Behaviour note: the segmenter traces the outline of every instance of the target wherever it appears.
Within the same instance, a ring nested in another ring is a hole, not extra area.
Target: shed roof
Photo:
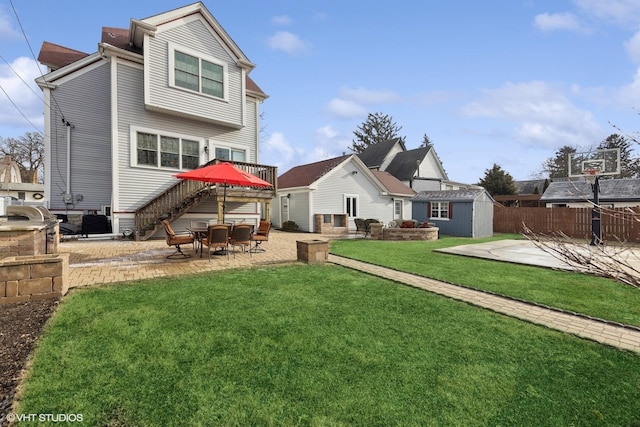
[[[551,182],[541,198],[541,202],[565,202],[590,200],[593,199],[593,192],[591,184],[583,178],[572,180],[564,180]],[[599,180],[599,201],[640,201],[640,179],[636,178],[623,178],[619,179],[603,179]]]
[[[459,190],[426,191],[419,192],[413,197],[412,201],[416,202],[437,201],[474,201],[485,192],[488,195],[484,189],[461,189]]]

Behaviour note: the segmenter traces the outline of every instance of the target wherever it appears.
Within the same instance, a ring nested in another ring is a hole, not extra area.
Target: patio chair
[[[366,237],[367,232],[366,228],[367,229],[365,221],[363,218],[354,218],[354,220],[356,227],[356,235],[360,232],[362,232]]]
[[[253,234],[252,239],[254,243],[253,248],[249,251],[258,252],[265,252],[266,250],[260,246],[264,242],[268,241],[269,232],[271,227],[271,221],[260,221],[257,231]]]
[[[191,220],[190,223],[189,231],[194,237],[194,252],[200,239],[206,237],[205,233],[199,232],[194,230],[205,230],[209,227],[209,222],[204,220]]]
[[[202,245],[208,247],[209,261],[211,260],[211,248],[217,248],[225,250],[229,260],[229,253],[228,249],[229,239],[229,227],[223,224],[217,224],[208,226],[208,232],[207,237],[202,239]]]
[[[180,245],[187,244],[194,244],[194,235],[176,235],[170,224],[168,220],[164,219],[162,223],[164,227],[166,235],[166,241],[167,245],[172,246],[176,248],[175,252],[165,257],[169,259],[184,258],[188,258],[192,255],[185,254],[181,249]]]
[[[230,246],[234,247],[234,259],[235,257],[235,246],[241,246],[244,252],[246,252],[246,247],[251,248],[251,243],[253,228],[253,226],[249,224],[236,224],[233,228],[229,241]],[[251,257],[251,250],[248,251]]]
[[[365,236],[371,233],[371,229],[370,225],[373,223],[379,223],[382,221],[378,221],[380,220],[370,218],[365,220]]]

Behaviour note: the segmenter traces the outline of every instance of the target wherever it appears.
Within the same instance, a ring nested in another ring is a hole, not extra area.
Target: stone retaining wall
[[[58,298],[66,294],[68,290],[68,254],[42,254],[40,255],[7,257],[0,259],[0,305],[12,303],[24,302],[36,299]]]
[[[370,230],[371,239],[376,240],[388,240],[392,241],[415,240],[437,240],[439,235],[439,227],[417,228],[404,228],[386,227],[382,224],[370,224]]]

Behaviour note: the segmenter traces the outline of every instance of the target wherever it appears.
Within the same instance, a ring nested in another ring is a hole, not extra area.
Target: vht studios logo
[[[8,413],[4,418],[9,422],[20,422],[27,421],[50,422],[56,423],[59,422],[83,422],[83,414],[22,414]],[[3,419],[0,417],[0,421]]]

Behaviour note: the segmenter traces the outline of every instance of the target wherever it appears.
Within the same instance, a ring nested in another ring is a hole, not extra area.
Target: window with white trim
[[[162,168],[183,169],[193,169],[197,168],[200,162],[199,156],[200,142],[195,140],[184,138],[147,132],[137,131],[135,134],[135,158],[132,165]]]
[[[225,147],[215,147],[215,158],[221,160],[229,160],[233,161],[246,162],[246,154],[245,150],[231,148]]]
[[[430,213],[430,218],[439,219],[448,219],[449,217],[450,210],[449,206],[449,202],[431,202],[430,205],[431,212]]]
[[[169,44],[169,55],[170,85],[176,87],[192,91],[222,99],[226,99],[227,83],[227,68],[225,64],[212,57],[203,55],[192,49],[184,47],[179,47]]]

